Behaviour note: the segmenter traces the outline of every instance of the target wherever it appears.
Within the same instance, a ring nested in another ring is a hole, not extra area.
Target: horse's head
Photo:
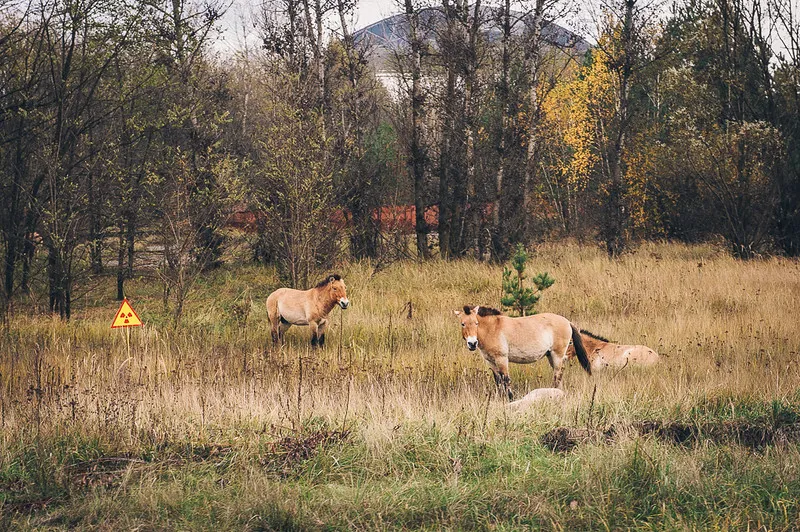
[[[347,309],[349,305],[349,300],[347,296],[346,287],[342,277],[336,274],[332,274],[321,283],[327,289],[329,297],[339,305],[343,309]]]
[[[478,307],[471,308],[465,305],[463,311],[454,311],[454,313],[461,323],[462,331],[462,335],[470,351],[474,351],[478,346]]]

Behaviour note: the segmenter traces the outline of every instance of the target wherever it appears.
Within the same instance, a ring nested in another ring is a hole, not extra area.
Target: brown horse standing
[[[621,368],[628,364],[632,365],[647,366],[654,365],[660,361],[659,355],[649,347],[642,345],[623,345],[615,344],[600,336],[585,330],[580,330],[581,338],[587,350],[592,369],[599,370],[609,367]],[[572,358],[576,353],[571,346],[568,351],[568,357]]]
[[[289,288],[280,288],[271,293],[267,299],[267,310],[270,323],[273,342],[283,342],[285,333],[291,325],[308,325],[311,329],[311,347],[324,346],[326,329],[328,323],[327,316],[337,304],[344,310],[349,306],[345,284],[341,277],[333,273],[310,290],[297,290]]]
[[[564,365],[567,360],[567,350],[571,339],[575,346],[578,358],[586,372],[591,374],[591,368],[577,327],[564,317],[559,315],[546,313],[516,318],[505,316],[496,309],[478,306],[472,308],[465,306],[462,312],[454,311],[461,321],[462,335],[471,351],[479,348],[493,373],[496,385],[507,393],[509,400],[513,399],[508,371],[508,362],[524,364],[534,362],[546,356],[553,370],[553,387],[561,389]]]

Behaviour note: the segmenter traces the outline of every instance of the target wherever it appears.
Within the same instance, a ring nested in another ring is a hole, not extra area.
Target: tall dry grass
[[[530,263],[531,271],[548,271],[557,282],[542,298],[538,310],[563,314],[582,327],[624,343],[648,344],[662,355],[664,363],[653,369],[628,368],[587,376],[576,364],[565,371],[566,400],[512,416],[493,394],[493,382],[480,356],[465,349],[452,310],[467,304],[499,305],[501,267],[467,261],[399,262],[377,272],[369,262],[347,264],[342,269],[352,304],[348,311],[334,310],[326,349],[310,350],[307,328],[292,328],[285,348],[270,345],[265,296],[278,285],[272,272],[254,267],[221,272],[202,281],[188,304],[182,326],[172,329],[156,288],[147,279],[129,283],[129,295],[146,326],[132,331],[129,351],[122,332],[108,328],[117,304],[105,298],[88,304],[67,324],[41,316],[17,314],[0,341],[0,472],[23,468],[26,455],[58,481],[69,475],[52,473],[60,464],[47,465],[49,446],[58,445],[79,464],[87,441],[126,457],[185,455],[185,449],[232,448],[239,460],[254,460],[278,439],[312,425],[348,431],[368,453],[364,460],[387,461],[402,469],[406,450],[398,449],[398,438],[429,431],[483,445],[529,444],[531,438],[555,426],[591,423],[598,427],[644,419],[693,419],[702,404],[727,405],[714,415],[733,415],[750,401],[796,403],[800,386],[798,308],[800,304],[800,263],[790,260],[736,261],[710,246],[648,244],[617,261],[609,261],[599,250],[565,244],[538,247]],[[551,371],[545,360],[531,366],[511,366],[512,385],[518,394],[550,384]],[[697,465],[688,459],[680,474],[691,476]],[[247,302],[247,323],[243,326],[241,302]],[[450,452],[440,449],[437,461]]]

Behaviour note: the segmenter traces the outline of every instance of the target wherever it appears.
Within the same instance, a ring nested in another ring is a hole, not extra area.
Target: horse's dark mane
[[[582,329],[581,328],[580,332],[592,338],[603,342],[610,343],[610,342],[611,341],[606,338],[586,330]]]
[[[502,315],[502,314],[499,310],[489,307],[479,306],[477,315],[481,317],[489,316]],[[471,315],[472,308],[467,305],[463,307],[465,315]]]
[[[322,288],[326,286],[331,282],[334,280],[337,281],[342,279],[340,275],[335,273],[325,277],[325,278],[316,285],[316,288]]]

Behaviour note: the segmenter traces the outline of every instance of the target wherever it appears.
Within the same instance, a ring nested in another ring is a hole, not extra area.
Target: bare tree
[[[475,0],[470,16],[470,8],[467,0],[463,0],[459,8],[466,31],[466,37],[463,51],[462,74],[464,82],[464,102],[463,115],[465,146],[466,185],[468,208],[468,216],[467,231],[471,240],[468,248],[475,257],[481,257],[480,234],[480,229],[482,217],[482,205],[477,192],[475,132],[478,101],[478,70],[480,66],[479,45],[482,23],[481,0]]]
[[[500,75],[497,87],[497,98],[501,113],[497,147],[498,161],[495,176],[495,195],[492,216],[491,236],[492,240],[491,253],[493,259],[503,256],[508,247],[508,243],[501,222],[501,209],[503,201],[503,190],[507,159],[507,141],[510,110],[510,74],[512,50],[512,17],[510,0],[505,0],[500,9],[501,41]]]
[[[422,7],[414,4],[414,0],[404,0],[402,5],[407,27],[407,50],[395,50],[395,63],[402,80],[408,101],[409,113],[406,126],[407,158],[407,169],[413,180],[415,215],[415,231],[417,251],[420,257],[427,258],[430,253],[428,242],[429,229],[425,217],[427,205],[426,174],[428,162],[428,151],[425,143],[426,91],[423,87],[423,57],[428,51],[427,35],[421,20]]]
[[[776,174],[776,185],[779,191],[779,200],[776,211],[776,236],[778,245],[788,256],[800,256],[800,7],[795,0],[771,0],[767,3],[770,26],[775,26],[774,33],[778,51],[775,57],[777,67],[773,86],[777,94],[776,111],[776,123],[784,136],[786,155]],[[772,72],[767,64],[766,76]]]
[[[527,154],[522,189],[522,233],[527,238],[529,231],[528,221],[531,208],[531,189],[533,185],[537,162],[537,156],[539,117],[539,113],[541,102],[539,90],[542,50],[542,32],[548,8],[552,8],[555,4],[546,0],[535,0],[534,7],[530,15],[527,55],[528,71],[530,87],[528,97]]]
[[[487,16],[491,13],[481,2],[473,3],[446,0],[431,18],[435,20],[436,50],[443,80],[437,111],[441,127],[439,149],[439,243],[442,256],[460,255],[470,253],[477,257],[482,255],[483,246],[480,238],[485,200],[483,198],[484,181],[479,175],[480,164],[478,130],[478,119],[485,109],[486,97],[486,77],[482,75],[488,56],[485,35]]]
[[[602,172],[607,185],[604,219],[601,230],[609,257],[619,256],[626,247],[626,224],[627,214],[624,201],[625,193],[624,177],[626,170],[625,154],[633,126],[632,118],[636,115],[631,95],[635,86],[642,83],[639,74],[654,61],[648,31],[659,13],[660,0],[621,0],[617,2],[604,2],[602,6],[601,29],[597,47],[600,57],[615,76],[615,99],[612,120],[608,123],[599,125],[598,135],[602,154]]]
[[[122,11],[112,18],[105,2],[96,0],[74,4],[42,2],[37,9],[41,19],[43,44],[47,59],[47,76],[42,82],[51,97],[52,141],[36,156],[46,191],[38,206],[43,240],[48,252],[48,276],[50,291],[50,310],[59,313],[63,320],[70,318],[76,252],[82,252],[81,246],[85,236],[89,196],[88,188],[96,186],[91,180],[103,143],[95,143],[91,137],[99,122],[105,119],[114,110],[105,107],[102,98],[105,80],[115,59],[128,43],[128,35],[134,30],[136,18],[124,16],[130,12]]]
[[[158,233],[163,256],[158,272],[164,284],[163,303],[168,308],[170,297],[174,298],[174,307],[172,311],[173,322],[176,326],[181,320],[186,300],[204,268],[206,260],[197,260],[197,253],[205,251],[197,249],[198,233],[209,226],[213,231],[223,227],[234,205],[243,198],[243,190],[237,177],[238,170],[235,160],[223,153],[211,153],[211,166],[207,171],[211,173],[217,186],[209,193],[215,196],[200,204],[193,199],[198,180],[205,178],[193,171],[189,160],[191,156],[188,152],[178,156],[177,168],[159,191],[164,194],[157,213],[161,224]]]

